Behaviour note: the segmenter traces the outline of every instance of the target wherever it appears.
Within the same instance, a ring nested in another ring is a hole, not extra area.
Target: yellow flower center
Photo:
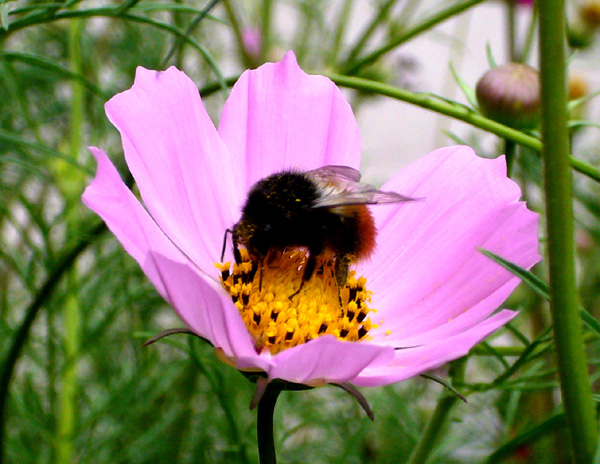
[[[364,339],[371,328],[376,327],[367,316],[373,310],[366,305],[371,302],[371,293],[366,288],[365,277],[355,278],[355,271],[350,271],[346,284],[339,290],[335,275],[333,256],[320,259],[311,278],[302,284],[303,271],[307,258],[307,251],[300,249],[287,250],[277,256],[271,253],[263,263],[251,259],[242,247],[241,251],[242,260],[239,264],[217,263],[216,267],[221,273],[221,282],[232,298],[254,340],[258,353],[266,348],[273,354],[309,341],[323,335],[330,334],[344,341],[356,341]]]

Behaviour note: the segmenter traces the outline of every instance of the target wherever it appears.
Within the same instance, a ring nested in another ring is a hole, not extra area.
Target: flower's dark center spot
[[[376,327],[367,316],[375,310],[368,307],[372,295],[366,288],[366,278],[355,278],[355,271],[350,271],[346,284],[339,291],[335,276],[335,264],[332,257],[319,259],[317,270],[310,279],[301,286],[304,266],[307,259],[306,251],[299,249],[286,250],[274,259],[270,257],[267,264],[251,260],[245,249],[241,249],[242,261],[238,264],[215,264],[221,273],[222,285],[230,295],[255,341],[255,346],[259,352],[266,348],[273,354],[309,341],[327,333],[346,341],[364,340],[370,329]]]

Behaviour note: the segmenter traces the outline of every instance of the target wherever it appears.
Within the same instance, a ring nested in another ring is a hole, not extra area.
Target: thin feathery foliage
[[[105,115],[104,102],[131,86],[137,66],[160,70],[174,64],[193,79],[213,120],[218,122],[222,105],[242,71],[280,58],[292,49],[304,70],[326,75],[347,92],[354,112],[363,115],[391,101],[436,113],[442,123],[430,132],[432,140],[445,130],[444,145],[456,141],[470,145],[481,157],[494,158],[505,152],[512,156],[510,177],[519,184],[530,209],[539,212],[545,224],[548,192],[543,193],[542,131],[504,126],[483,115],[472,98],[476,82],[455,64],[449,73],[445,63],[435,63],[435,80],[447,73],[451,95],[434,92],[418,80],[421,55],[412,60],[401,59],[418,39],[428,40],[431,47],[447,46],[447,34],[456,35],[458,54],[468,53],[472,39],[465,30],[449,32],[445,26],[488,7],[523,25],[507,35],[512,56],[504,58],[502,50],[481,49],[483,60],[524,62],[539,67],[531,58],[541,9],[564,10],[564,3],[539,1],[535,9],[510,2],[383,0],[375,2],[257,1],[96,2],[88,0],[47,3],[26,0],[0,2],[0,401],[0,463],[258,463],[256,416],[247,409],[255,387],[239,372],[219,360],[210,344],[186,334],[177,334],[145,347],[143,343],[164,329],[184,326],[107,228],[81,201],[81,195],[97,167],[86,146],[103,146],[134,193],[138,191],[123,161],[120,137]],[[524,281],[502,307],[520,311],[520,315],[461,359],[431,373],[443,384],[421,377],[386,387],[362,390],[377,418],[372,423],[351,396],[332,385],[301,392],[283,392],[275,413],[275,438],[281,463],[587,463],[598,433],[587,426],[587,446],[571,441],[573,404],[563,404],[560,392],[587,397],[595,410],[598,399],[600,316],[600,158],[595,87],[571,100],[567,159],[575,193],[559,192],[573,202],[577,279],[572,282],[578,301],[572,312],[584,331],[579,340],[590,377],[578,379],[594,393],[569,384],[559,363],[548,300],[556,285],[548,277],[546,260],[528,271],[485,250],[480,251]],[[598,66],[597,35],[580,10],[583,23],[569,24],[567,43],[574,62]],[[541,254],[548,257],[547,232],[540,228]],[[566,69],[547,70],[576,77],[576,66],[569,62]],[[371,154],[363,167],[364,172],[382,162]],[[570,8],[581,8],[581,2],[568,2]],[[451,388],[467,398],[464,404]],[[477,37],[484,45],[491,37]]]

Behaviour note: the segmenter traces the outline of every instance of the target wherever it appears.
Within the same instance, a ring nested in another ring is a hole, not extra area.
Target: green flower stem
[[[424,21],[420,24],[397,37],[393,40],[369,54],[365,57],[355,62],[350,63],[346,69],[344,67],[343,74],[355,75],[364,67],[373,63],[379,58],[402,44],[439,24],[448,19],[463,12],[468,9],[484,1],[485,0],[467,0],[467,1],[453,5],[433,15],[428,19]]]
[[[540,151],[542,146],[541,141],[537,138],[496,122],[483,116],[467,106],[439,98],[431,94],[423,93],[417,93],[401,88],[371,80],[356,77],[330,73],[325,73],[333,82],[340,86],[385,96],[445,115],[464,122],[522,145]]]
[[[127,0],[119,6],[119,11],[122,12],[120,13],[125,12],[134,7],[141,1],[139,0]]]
[[[260,464],[276,464],[276,456],[274,440],[273,425],[273,419],[276,402],[281,391],[279,386],[269,383],[258,405],[257,418],[257,434]]]
[[[377,94],[385,96],[402,101],[457,119],[503,138],[511,140],[518,144],[532,149],[538,152],[542,150],[542,142],[537,138],[491,120],[485,117],[466,106],[438,98],[430,94],[413,92],[378,82],[351,76],[329,73],[323,73],[340,86]],[[589,177],[597,182],[600,182],[600,171],[590,164],[570,156],[570,163],[575,170]]]
[[[301,15],[298,21],[299,26],[297,27],[291,43],[295,44],[294,50],[299,63],[305,63],[305,57],[312,51],[314,51],[313,47],[312,40],[316,34],[314,32],[316,20],[315,16],[319,14],[319,9],[321,4],[320,0],[304,0],[304,5],[300,10],[299,15]]]
[[[10,384],[19,356],[26,342],[31,328],[41,309],[47,302],[64,276],[71,268],[78,257],[100,236],[108,230],[104,222],[99,222],[82,234],[76,244],[67,248],[55,259],[53,268],[49,271],[48,275],[40,289],[36,292],[32,301],[23,311],[25,315],[15,334],[0,372],[0,462],[3,462],[5,445],[5,434],[7,418],[7,406],[9,394]]]
[[[532,8],[531,15],[528,26],[525,38],[523,44],[521,55],[521,62],[527,63],[532,50],[536,29],[537,29],[538,11],[537,4],[536,6],[535,2]]]
[[[212,368],[205,361],[203,354],[199,349],[201,345],[196,337],[189,337],[189,343],[190,351],[195,367],[204,377],[210,386],[210,390],[214,393],[227,423],[227,429],[230,436],[229,440],[232,447],[235,447],[237,454],[236,463],[243,464],[249,464],[250,461],[247,455],[246,445],[238,424],[235,419],[231,398],[223,382],[223,375],[217,370]]]
[[[244,42],[242,28],[230,0],[222,0],[221,2],[226,11],[228,20],[236,40],[239,54],[245,68],[254,68],[255,64],[253,60],[250,56]]]
[[[77,413],[77,395],[78,385],[76,372],[80,341],[80,323],[79,302],[77,296],[77,283],[76,268],[72,267],[68,274],[68,294],[64,308],[64,314],[65,334],[63,339],[65,362],[61,375],[61,386],[58,397],[57,433],[56,448],[57,464],[70,464],[72,461]]]
[[[541,438],[554,433],[564,427],[566,422],[564,412],[557,410],[540,422],[528,427],[517,435],[502,445],[491,454],[487,459],[484,464],[488,464],[505,463],[508,458],[516,453],[520,447],[531,445]],[[547,462],[558,462],[556,460]]]
[[[172,64],[181,69],[183,57],[186,44],[181,41],[181,39],[175,39],[173,44],[169,50],[162,64],[162,67],[166,67],[167,63],[173,58]],[[184,13],[176,9],[174,9],[169,12],[170,22],[175,27],[182,30],[186,27],[184,23]],[[174,4],[180,4],[182,0],[174,0]],[[193,30],[193,21],[189,28]],[[130,8],[127,8],[122,11],[126,11]]]
[[[120,7],[112,7],[92,8],[84,10],[66,10],[48,16],[44,15],[27,16],[11,23],[8,32],[0,28],[0,42],[9,35],[18,30],[39,24],[44,24],[65,19],[89,17],[108,17],[131,21],[149,25],[161,30],[171,33],[197,50],[209,65],[219,81],[222,90],[226,90],[227,86],[215,59],[207,49],[189,34],[182,30],[169,24],[158,21],[146,16],[137,15],[129,13],[120,13]]]
[[[540,45],[542,112],[542,126],[544,173],[550,294],[550,306],[554,324],[554,331],[562,396],[569,426],[576,463],[591,463],[596,448],[598,427],[596,421],[582,333],[582,321],[580,317],[575,278],[572,190],[572,176],[569,166],[569,141],[567,123],[566,72],[565,62],[565,0],[540,0]]]
[[[333,73],[318,73],[328,77],[339,86],[385,96],[424,108],[456,119],[518,144],[539,152],[542,150],[542,143],[540,139],[494,121],[483,116],[467,106],[438,98],[430,94],[413,92],[376,81]],[[586,162],[570,156],[569,160],[573,169],[585,175],[595,181],[600,183],[600,170]],[[215,82],[208,84],[201,89],[201,95],[205,96],[221,89],[223,85],[232,86],[240,76],[234,76],[226,79],[222,82]]]
[[[354,3],[354,0],[345,0],[342,5],[337,24],[334,28],[335,33],[333,41],[330,47],[330,52],[327,61],[328,67],[333,67],[337,61],[342,45],[345,34],[349,21]]]
[[[74,265],[69,271],[68,278],[67,296],[64,308],[64,321],[65,333],[63,341],[65,356],[65,364],[62,373],[57,424],[56,455],[58,464],[68,464],[72,462],[77,412],[77,393],[78,387],[77,370],[77,359],[79,354],[80,336],[80,314],[78,294],[78,274],[77,269]],[[71,159],[78,160],[80,149],[82,145],[82,131],[84,112],[84,88],[78,80],[72,80],[71,85],[72,92],[69,143]],[[69,25],[69,49],[72,73],[82,74],[82,69],[80,43],[84,24],[82,20],[74,20]],[[63,181],[63,189],[66,195],[66,208],[70,209],[73,200],[71,193],[80,191],[81,171],[68,166]],[[70,236],[75,234],[78,228],[77,220],[69,214],[67,221]]]
[[[507,7],[507,29],[508,33],[507,35],[509,55],[509,62],[515,62],[519,61],[517,54],[516,20],[515,15],[516,6],[514,0],[505,0]]]
[[[261,17],[261,39],[260,56],[261,62],[267,61],[269,52],[272,45],[272,33],[271,28],[272,20],[273,4],[273,0],[262,0]]]
[[[54,61],[44,56],[20,52],[0,52],[0,60],[10,63],[14,62],[23,63],[33,67],[37,67],[44,70],[57,74],[60,78],[65,78],[77,80],[88,90],[103,101],[110,99],[113,94],[106,92],[84,75],[62,66]],[[43,140],[41,135],[36,134],[36,141],[41,150],[52,151],[50,147],[43,148]],[[7,131],[2,131],[8,137],[10,133]],[[29,125],[34,126],[36,132],[35,124],[35,120]],[[93,176],[93,171],[90,172]],[[3,68],[1,71],[4,72]]]
[[[516,143],[509,139],[504,139],[504,153],[506,157],[507,170],[507,174],[510,178],[516,154]]]
[[[538,152],[542,151],[542,143],[540,139],[494,121],[483,116],[467,106],[438,98],[430,94],[414,92],[372,80],[332,73],[317,73],[328,77],[339,86],[385,96],[445,115],[461,121]],[[570,156],[569,158],[572,168],[595,181],[600,183],[600,171],[589,163]],[[222,89],[223,85],[232,86],[240,76],[234,76],[225,79],[221,82],[215,82],[208,84],[201,89],[201,95],[205,96]]]
[[[421,436],[421,438],[414,450],[407,464],[424,464],[435,447],[440,437],[448,417],[455,404],[461,400],[458,396],[446,390],[444,390],[428,423]],[[468,358],[464,357],[451,363],[450,368],[450,374],[453,384],[463,382],[465,370]]]
[[[385,22],[388,18],[391,8],[396,4],[396,0],[386,0],[379,8],[377,14],[373,17],[371,21],[359,38],[354,46],[348,54],[347,62],[353,62],[364,47],[372,35],[381,23]]]

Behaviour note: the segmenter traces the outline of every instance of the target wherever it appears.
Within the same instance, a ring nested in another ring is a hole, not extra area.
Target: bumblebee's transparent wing
[[[316,208],[321,208],[361,204],[386,204],[410,201],[414,201],[416,199],[393,192],[387,192],[379,190],[373,186],[368,184],[359,182],[360,178],[360,172],[352,168],[344,166],[325,166],[321,168],[305,173],[314,180],[319,186],[319,197],[313,206]]]
[[[359,171],[351,167],[338,165],[327,165],[314,170],[308,171],[306,174],[316,181],[322,183],[335,183],[342,184],[346,182],[356,183],[360,181],[361,175]]]
[[[357,191],[350,191],[346,190],[339,192],[329,192],[326,190],[323,191],[324,195],[315,201],[313,207],[318,208],[342,206],[348,205],[369,204],[387,204],[412,201],[416,201],[417,199],[402,195],[395,192],[389,192],[378,190],[374,187],[367,184],[359,184],[370,188]]]

